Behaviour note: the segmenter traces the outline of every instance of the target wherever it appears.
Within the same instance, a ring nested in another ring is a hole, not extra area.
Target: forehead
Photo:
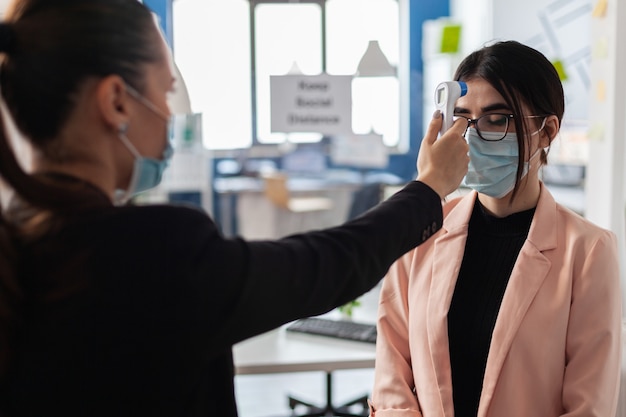
[[[147,65],[145,74],[149,84],[161,86],[166,89],[170,87],[174,76],[174,65],[171,52],[163,37],[159,36],[160,60],[156,62]]]
[[[174,66],[174,62],[171,50],[162,36],[161,39],[161,48],[162,52],[161,54],[162,58],[161,67],[161,71],[162,75],[170,81],[174,77],[175,71]]]
[[[456,103],[456,107],[468,110],[472,113],[481,113],[483,109],[496,104],[502,104],[506,105],[506,102],[500,93],[487,81],[481,78],[475,78],[470,80],[466,81],[467,87],[467,91],[466,95],[458,99]]]

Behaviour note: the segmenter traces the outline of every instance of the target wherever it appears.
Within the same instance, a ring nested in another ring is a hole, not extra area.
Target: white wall
[[[566,119],[575,120],[588,119],[589,80],[590,34],[589,22],[592,9],[592,0],[526,0],[522,1],[512,0],[485,0],[477,1],[451,0],[451,14],[463,23],[463,56],[480,47],[486,42],[494,40],[517,40],[542,52],[550,60],[563,62],[568,78],[563,82],[566,98]]]
[[[593,51],[591,74],[590,122],[594,133],[590,142],[590,150],[586,186],[586,216],[592,221],[617,233],[622,265],[622,279],[624,290],[626,291],[624,268],[626,252],[625,235],[626,170],[624,163],[626,152],[624,144],[626,128],[626,79],[624,75],[626,71],[626,4],[621,1],[608,1],[606,15],[593,18],[591,22],[591,35]],[[626,300],[625,291],[622,298]]]
[[[9,4],[12,0],[0,0],[0,19],[4,13],[5,10]]]

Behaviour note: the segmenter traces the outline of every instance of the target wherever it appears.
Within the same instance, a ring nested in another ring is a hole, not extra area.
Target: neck
[[[536,207],[538,202],[541,190],[541,186],[535,170],[532,175],[527,176],[520,181],[520,186],[514,199],[512,199],[512,192],[501,198],[495,198],[479,193],[478,196],[480,202],[490,214],[500,218]]]
[[[33,163],[33,172],[38,173],[59,173],[75,177],[89,183],[98,188],[109,197],[110,200],[113,201],[115,188],[114,181],[112,177],[102,174],[107,172],[105,167],[88,161],[75,161],[71,162],[57,163],[47,160],[39,159],[35,159]]]

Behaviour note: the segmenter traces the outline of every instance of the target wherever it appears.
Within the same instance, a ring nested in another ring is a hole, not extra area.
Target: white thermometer
[[[436,108],[442,112],[443,116],[443,124],[440,133],[441,134],[445,133],[453,124],[454,109],[456,101],[467,93],[467,83],[460,81],[446,81],[448,82],[443,82],[438,85],[435,91],[435,100]]]

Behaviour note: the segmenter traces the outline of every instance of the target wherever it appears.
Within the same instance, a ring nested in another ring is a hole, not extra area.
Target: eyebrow
[[[484,113],[492,112],[498,110],[505,110],[509,112],[511,111],[510,107],[505,103],[495,103],[481,108],[481,112]],[[468,109],[460,107],[455,107],[454,110],[455,115],[459,113],[463,114],[463,113],[467,114],[471,113]]]

